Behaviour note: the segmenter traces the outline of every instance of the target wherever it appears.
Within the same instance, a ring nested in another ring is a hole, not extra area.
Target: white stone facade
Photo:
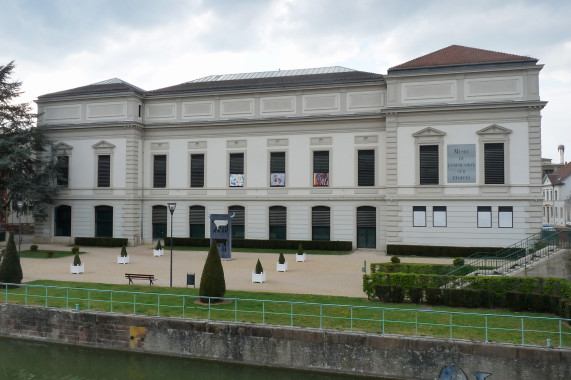
[[[191,236],[190,206],[204,206],[204,236],[208,237],[208,214],[227,213],[230,206],[244,207],[243,237],[251,239],[268,239],[277,236],[291,240],[322,239],[328,228],[330,240],[352,241],[354,248],[385,249],[387,245],[506,246],[541,229],[541,190],[540,111],[546,103],[540,100],[538,77],[541,64],[516,61],[494,65],[477,63],[434,68],[389,70],[387,75],[338,70],[329,74],[289,75],[292,80],[277,85],[269,79],[229,79],[222,88],[217,81],[190,82],[160,90],[147,92],[117,80],[47,95],[38,98],[39,124],[46,127],[59,155],[69,155],[68,179],[55,206],[69,206],[64,214],[36,225],[37,241],[71,241],[73,237],[105,235],[128,238],[133,243],[153,241],[153,206],[165,206],[169,200],[178,203],[173,216],[173,235],[178,238]],[[494,149],[503,165],[498,183],[489,184],[485,159]],[[284,153],[284,186],[271,186],[271,158]],[[231,160],[243,156],[243,187],[230,187]],[[191,187],[191,161],[203,155],[203,186]],[[321,155],[328,156],[328,186],[315,186],[315,175]],[[270,207],[285,207],[285,221],[272,233]],[[108,232],[96,206],[110,206],[112,226]],[[108,165],[99,156],[109,160],[109,183],[98,184],[100,168]],[[155,219],[156,229],[170,229],[170,216]],[[316,223],[318,206],[329,207],[329,218]],[[165,176],[155,173],[166,160]],[[365,166],[366,156],[373,157],[373,166]],[[361,73],[360,77],[346,77],[352,73]],[[266,77],[274,78],[278,73],[267,73]],[[469,171],[461,172],[464,161]],[[166,183],[155,182],[157,175]],[[325,75],[331,80],[316,80]]]

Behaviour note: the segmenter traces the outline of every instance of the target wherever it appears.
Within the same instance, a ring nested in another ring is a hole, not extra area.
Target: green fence
[[[230,298],[207,298],[208,302],[199,302],[200,296],[62,287],[25,284],[0,284],[4,293],[2,302],[77,310],[99,311],[125,314],[238,322],[245,322],[287,326],[372,332],[377,333],[436,337],[451,339],[490,342],[503,342],[521,345],[571,347],[571,330],[569,326],[571,320],[559,318],[489,314],[363,306]]]

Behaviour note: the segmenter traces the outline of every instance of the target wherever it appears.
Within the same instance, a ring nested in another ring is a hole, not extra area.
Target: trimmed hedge
[[[128,245],[128,238],[117,238],[95,237],[75,237],[74,242],[75,245],[87,246],[104,247],[122,247]]]
[[[507,292],[513,291],[554,295],[566,298],[571,298],[571,282],[563,279],[527,277],[496,276],[492,277],[482,276],[458,276],[426,274],[404,273],[372,273],[372,275],[363,275],[363,289],[369,298],[375,297],[375,286],[379,285],[400,286],[407,292],[410,287],[423,288],[439,288],[453,281],[456,281],[472,289],[483,290],[494,293],[497,296],[504,297]]]
[[[286,249],[297,250],[299,244],[301,243],[305,251],[306,250],[342,251],[352,251],[352,242],[348,241],[310,241],[288,240],[276,240],[254,239],[232,239],[232,247],[237,248]],[[206,238],[181,238],[173,237],[174,246],[206,247],[210,247],[210,239]],[[165,237],[165,246],[170,246],[170,237]]]
[[[402,256],[412,256],[435,257],[467,257],[477,252],[496,252],[502,249],[501,247],[465,247],[443,246],[428,246],[406,245],[392,245],[388,244],[386,253],[388,257],[393,255]]]
[[[371,273],[406,273],[429,274],[438,274],[442,275],[446,274],[456,268],[451,265],[437,264],[426,264],[404,263],[396,263],[398,264],[392,263],[371,263],[370,265]]]

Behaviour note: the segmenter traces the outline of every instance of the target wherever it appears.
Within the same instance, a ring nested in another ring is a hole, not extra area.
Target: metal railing
[[[253,299],[204,297],[182,294],[132,292],[126,291],[52,286],[29,284],[0,284],[0,289],[4,288],[3,303],[13,303],[58,308],[163,317],[172,317],[235,322],[245,322],[297,327],[359,331],[386,334],[425,336],[459,340],[506,342],[521,345],[571,347],[571,321],[563,318],[471,313],[401,308],[297,302]]]
[[[462,265],[449,272],[448,275],[453,275],[460,276],[473,274],[484,275],[504,275],[521,268],[525,268],[534,261],[549,256],[560,248],[569,248],[569,232],[565,230],[563,231],[543,231],[540,233],[534,234],[529,237],[491,254],[488,252],[477,252],[465,258],[463,267]]]

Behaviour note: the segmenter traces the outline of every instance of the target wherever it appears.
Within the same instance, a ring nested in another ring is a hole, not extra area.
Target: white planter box
[[[159,257],[157,256],[163,256],[164,254],[164,249],[156,250],[155,248],[153,251],[153,256]]]
[[[262,283],[266,281],[266,272],[260,273],[262,274],[257,274],[254,272],[252,272],[252,282],[255,283]]]
[[[301,255],[296,253],[296,262],[305,262],[306,260],[306,253],[301,254]]]
[[[284,264],[277,263],[277,271],[280,272],[286,272],[288,268],[287,263],[286,261]]]
[[[117,263],[120,264],[129,264],[129,256],[121,257],[123,256],[118,256],[117,259]]]
[[[78,265],[80,266],[75,266],[72,264],[70,264],[70,273],[73,274],[77,274],[84,273],[84,264]]]

